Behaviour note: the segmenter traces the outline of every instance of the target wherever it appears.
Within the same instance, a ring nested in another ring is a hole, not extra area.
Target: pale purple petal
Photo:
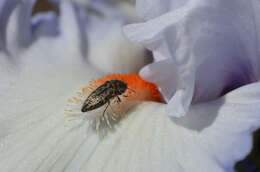
[[[166,59],[168,60],[163,60],[156,63],[152,63],[146,66],[140,71],[140,75],[141,75],[148,81],[157,83],[157,84],[162,86],[159,88],[166,102],[168,102],[174,94],[176,91],[176,84],[178,79],[177,72],[177,67],[174,67],[174,61],[170,59]],[[164,84],[165,80],[168,80],[168,84],[167,87],[162,87],[167,85]],[[169,72],[169,68],[171,68],[172,72],[172,73]],[[160,75],[160,77],[156,77],[154,76]]]
[[[251,0],[252,4],[244,1],[220,1],[216,0],[208,1],[198,1],[189,1],[184,5],[177,9],[168,9],[169,12],[143,23],[130,25],[125,27],[125,33],[132,41],[140,43],[153,51],[156,65],[159,61],[167,59],[173,59],[174,65],[170,68],[168,67],[169,73],[176,73],[178,79],[174,86],[172,86],[171,78],[165,79],[164,82],[157,83],[160,88],[167,88],[177,91],[169,102],[169,109],[170,115],[176,116],[180,116],[184,115],[193,99],[193,103],[206,101],[214,99],[233,89],[248,83],[258,80],[260,76],[259,70],[260,66],[258,42],[258,27],[254,16],[258,16],[257,10],[259,7],[259,3]],[[156,83],[156,78],[161,77],[159,73],[155,76],[153,71],[152,77],[147,73],[144,77]],[[254,2],[254,8],[251,7]]]
[[[191,2],[189,5],[182,9],[171,12],[159,17],[158,19],[152,19],[146,23],[142,24],[131,25],[125,28],[125,31],[130,40],[139,42],[143,44],[157,55],[159,56],[159,59],[155,58],[157,62],[164,59],[170,58],[173,62],[172,70],[169,69],[169,73],[178,77],[172,82],[176,82],[174,87],[168,87],[173,85],[171,81],[169,81],[173,78],[165,78],[159,86],[163,90],[162,88],[166,88],[174,90],[176,89],[176,92],[173,97],[169,102],[168,110],[170,115],[177,116],[183,116],[188,109],[190,103],[192,99],[194,84],[195,66],[191,66],[194,62],[193,58],[190,58],[190,54],[191,45],[189,41],[189,36],[187,35],[177,33],[177,28],[172,27],[172,26],[185,18],[189,10],[193,9],[195,4]],[[163,76],[157,74],[157,75],[150,79],[154,82],[155,78],[159,78]],[[169,47],[169,42],[167,41],[176,41],[174,42],[170,42],[170,44],[176,45],[176,47]],[[168,95],[165,99],[167,100],[171,95]],[[185,32],[185,30],[180,30],[181,33]],[[176,55],[173,56],[174,51],[176,51]],[[143,76],[145,79],[148,76]],[[166,36],[165,33],[169,33]],[[163,93],[164,96],[167,93]]]
[[[250,151],[252,147],[252,140],[251,133],[260,127],[260,117],[259,112],[260,94],[259,90],[260,86],[259,82],[247,85],[237,89],[229,93],[225,96],[214,101],[199,104],[191,106],[191,112],[187,116],[174,120],[178,124],[193,130],[197,130],[200,134],[200,146],[219,162],[224,167],[228,169],[233,168],[234,163],[244,158]]]

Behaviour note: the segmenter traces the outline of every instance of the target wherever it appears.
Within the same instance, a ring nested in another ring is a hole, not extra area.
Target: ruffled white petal
[[[158,61],[169,59],[173,60],[172,70],[168,68],[169,73],[175,73],[178,79],[173,87],[171,78],[165,79],[164,82],[157,83],[158,87],[176,90],[176,94],[166,96],[166,100],[173,96],[169,102],[169,107],[170,115],[175,116],[179,116],[184,115],[187,111],[192,99],[194,103],[206,101],[214,99],[226,92],[245,84],[259,79],[259,67],[260,65],[258,47],[258,28],[257,22],[254,16],[258,16],[258,6],[256,1],[249,1],[253,3],[241,1],[234,1],[227,3],[223,1],[214,0],[210,1],[198,1],[189,1],[184,5],[177,9],[170,10],[162,15],[143,23],[130,25],[125,27],[125,33],[132,41],[140,43],[152,50],[155,58],[155,64],[163,70],[167,70]],[[148,78],[156,83],[156,78],[160,78],[160,74],[155,75],[147,73],[144,77]],[[252,8],[252,3],[256,6]]]

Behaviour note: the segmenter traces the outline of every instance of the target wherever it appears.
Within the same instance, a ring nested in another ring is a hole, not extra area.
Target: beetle
[[[121,80],[111,80],[107,81],[94,90],[87,98],[84,102],[82,107],[81,110],[83,112],[91,111],[100,107],[107,103],[107,105],[104,111],[103,112],[103,117],[109,105],[111,100],[116,97],[118,100],[118,102],[121,102],[119,95],[122,95],[128,89],[129,89],[135,92],[135,91],[129,88],[128,87],[127,83]]]

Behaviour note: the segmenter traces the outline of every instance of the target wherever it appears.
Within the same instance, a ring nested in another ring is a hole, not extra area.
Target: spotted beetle
[[[110,80],[108,81],[107,81],[94,90],[87,98],[84,102],[82,107],[81,111],[84,112],[90,111],[98,108],[102,106],[107,103],[107,105],[104,111],[103,112],[103,117],[107,109],[110,104],[110,100],[111,100],[117,96],[118,102],[121,102],[119,95],[122,95],[128,89],[129,89],[135,92],[135,91],[129,88],[128,87],[126,82],[119,80]]]

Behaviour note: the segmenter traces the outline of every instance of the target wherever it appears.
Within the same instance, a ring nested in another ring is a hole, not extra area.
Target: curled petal
[[[164,97],[167,102],[169,101],[174,94],[177,88],[176,87],[176,83],[178,79],[178,78],[176,75],[177,72],[175,72],[169,73],[168,70],[170,67],[173,71],[177,69],[172,67],[174,66],[174,62],[170,59],[166,59],[168,60],[159,61],[157,64],[153,63],[146,66],[140,71],[140,75],[141,75],[149,81],[157,83],[159,85],[161,85],[160,90]],[[164,80],[168,80],[169,81],[168,84],[172,87],[161,87],[165,85],[162,83],[166,81]],[[160,75],[160,77],[154,77],[158,75]]]
[[[251,82],[257,81],[260,75],[259,70],[260,61],[257,49],[258,43],[256,39],[258,30],[256,21],[252,14],[252,5],[243,1],[232,1],[232,3],[227,3],[215,0],[211,1],[189,1],[180,8],[176,9],[143,23],[130,25],[125,27],[125,33],[132,41],[140,43],[153,51],[155,61],[154,65],[161,66],[162,70],[167,70],[178,78],[174,87],[170,78],[164,80],[164,82],[157,83],[160,88],[167,88],[177,92],[172,96],[171,93],[167,96],[166,100],[173,96],[169,101],[169,107],[170,115],[175,116],[181,116],[186,113],[191,103],[195,103],[213,100],[231,90]],[[167,59],[172,59],[172,67],[163,66],[157,62]],[[148,79],[155,82],[161,76],[152,74],[153,78]],[[253,15],[257,14],[257,10],[254,10]],[[244,8],[242,13],[240,8]]]
[[[158,19],[151,20],[146,23],[127,26],[125,29],[125,32],[132,41],[137,41],[141,43],[154,52],[157,56],[155,65],[157,65],[157,62],[168,58],[172,61],[172,67],[160,66],[165,69],[161,69],[170,71],[167,76],[173,75],[175,79],[165,78],[158,86],[163,90],[162,88],[172,89],[172,91],[177,91],[169,102],[169,109],[170,115],[175,116],[183,116],[188,109],[190,103],[192,99],[194,83],[193,84],[195,70],[193,66],[194,62],[192,58],[191,59],[189,53],[190,46],[188,36],[184,36],[178,43],[177,41],[173,44],[179,46],[179,49],[173,57],[173,53],[175,47],[169,47],[168,39],[173,41],[175,36],[177,37],[176,29],[171,30],[167,30],[168,26],[170,29],[174,23],[177,24],[179,20],[183,19],[190,8],[193,8],[192,3],[189,7],[185,8],[180,11],[176,11],[166,14],[162,16]],[[155,82],[155,78],[159,78],[162,76],[157,74],[154,78],[151,78],[151,81]],[[174,82],[177,81],[174,87],[169,87],[174,85],[172,84],[168,84]],[[166,97],[166,100],[170,98],[171,94]],[[168,36],[163,34],[168,31]],[[170,22],[169,24],[169,19],[174,19]],[[164,96],[168,93],[163,93]],[[148,33],[147,29],[150,28]],[[142,76],[145,78],[147,76]]]

